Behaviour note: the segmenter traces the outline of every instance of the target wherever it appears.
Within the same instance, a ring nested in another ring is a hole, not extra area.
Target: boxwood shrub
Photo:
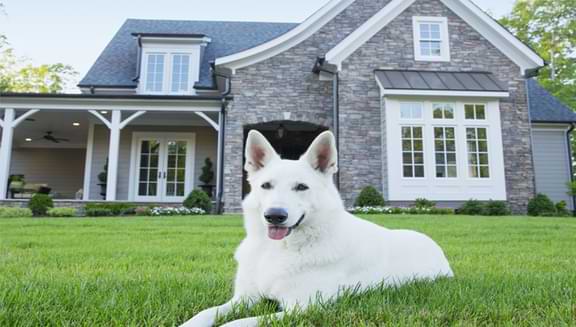
[[[368,187],[363,188],[357,198],[355,202],[355,207],[381,207],[385,206],[385,201],[381,193],[377,191],[374,187],[370,186],[366,186]]]
[[[0,218],[23,218],[32,217],[33,215],[32,211],[30,209],[26,208],[4,207],[0,207]]]
[[[52,198],[49,195],[37,193],[37,194],[33,195],[28,204],[28,207],[32,212],[34,216],[46,216],[49,209],[54,207]]]

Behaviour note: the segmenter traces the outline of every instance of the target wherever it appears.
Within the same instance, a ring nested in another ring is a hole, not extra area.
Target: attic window
[[[202,47],[206,46],[211,40],[203,35],[193,35],[177,34],[173,35],[157,34],[136,34],[135,36],[140,37],[142,52],[139,93],[144,94],[189,95],[195,93],[194,85],[199,79],[200,66]]]
[[[420,61],[450,61],[449,44],[447,21],[446,17],[413,17],[414,44],[415,56],[415,60]]]

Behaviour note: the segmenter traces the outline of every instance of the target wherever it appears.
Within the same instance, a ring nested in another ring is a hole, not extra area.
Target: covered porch
[[[122,201],[142,203],[180,203],[193,189],[201,188],[209,192],[214,201],[220,204],[222,167],[221,152],[223,139],[220,132],[224,119],[225,100],[220,97],[194,96],[150,96],[136,95],[109,96],[82,94],[71,95],[0,94],[0,126],[2,130],[0,141],[0,201],[21,203],[38,191],[50,194],[55,200],[63,203],[97,201]],[[212,180],[199,180],[208,159],[212,165]]]

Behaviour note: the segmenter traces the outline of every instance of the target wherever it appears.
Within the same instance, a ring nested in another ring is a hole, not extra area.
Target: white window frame
[[[507,200],[499,100],[487,98],[438,97],[418,96],[384,96],[383,101],[383,108],[385,117],[387,170],[387,175],[384,181],[388,196],[391,201],[412,201],[422,197],[436,201],[465,201],[470,199],[487,200]],[[425,178],[403,178],[403,169],[401,131],[401,126],[423,126]],[[479,127],[487,129],[490,178],[473,178],[469,176],[468,157],[466,131],[467,127]],[[434,132],[434,127],[455,127],[457,173],[457,177],[436,177],[435,139]],[[421,102],[423,106],[423,118],[419,121],[408,121],[400,119],[400,106],[401,102]],[[438,103],[450,103],[454,105],[455,112],[454,119],[442,120],[433,118],[433,105]],[[471,121],[465,119],[464,110],[464,104],[485,104],[486,119]]]
[[[142,50],[142,63],[140,71],[140,81],[138,89],[138,94],[171,95],[195,95],[194,84],[199,81],[200,69],[200,45],[195,45],[187,46],[181,45],[177,47],[168,47],[164,46],[160,47],[152,46],[145,46]],[[148,76],[147,70],[148,66],[148,59],[150,54],[164,54],[165,58],[164,66],[163,87],[161,91],[155,92],[146,91],[146,87]],[[190,57],[188,76],[188,87],[185,91],[172,92],[172,85],[173,61],[174,55],[189,55]]]
[[[450,50],[449,39],[448,22],[446,17],[413,16],[413,31],[414,49],[415,61],[437,61],[446,62],[450,61]],[[420,44],[421,40],[420,25],[420,24],[424,23],[440,24],[440,48],[441,56],[426,56],[421,54],[421,48]]]
[[[410,139],[412,148],[410,152],[405,152],[411,154],[412,162],[410,165],[412,169],[412,176],[404,176],[404,171],[403,171],[405,164],[403,158],[404,153],[403,145],[401,145],[400,159],[402,167],[401,175],[403,179],[411,180],[416,179],[422,179],[426,178],[428,173],[427,169],[426,146],[426,130],[424,125],[420,124],[402,124],[400,130],[401,135],[400,136],[401,141],[405,140],[402,135],[402,128],[411,128],[411,137]],[[416,150],[415,152],[413,145],[415,140],[412,134],[414,128],[421,128],[422,132],[422,139],[421,137],[422,144],[423,164],[416,164],[414,159]],[[423,176],[420,177],[416,176],[416,166],[423,166]]]

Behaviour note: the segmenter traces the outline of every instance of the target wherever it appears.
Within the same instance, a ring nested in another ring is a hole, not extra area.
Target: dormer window
[[[413,17],[414,44],[415,56],[415,60],[420,61],[450,61],[449,44],[447,21],[446,17]]]
[[[202,53],[202,47],[207,45],[211,41],[203,35],[176,35],[136,34],[140,39],[142,54],[138,93],[145,94],[188,95],[194,94],[194,84],[199,80],[200,68],[200,61]]]

